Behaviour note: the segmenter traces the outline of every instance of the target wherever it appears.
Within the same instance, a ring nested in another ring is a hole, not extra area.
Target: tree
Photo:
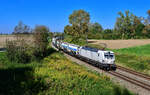
[[[72,26],[68,25],[66,27],[65,25],[64,32],[65,34],[69,35],[73,35],[73,30]]]
[[[120,32],[122,40],[123,39],[135,38],[137,30],[136,30],[139,25],[142,24],[140,18],[139,18],[133,14],[128,11],[125,11],[125,15],[121,12],[117,13],[121,16],[119,18],[118,16],[115,26],[115,31]]]
[[[148,24],[150,24],[150,10],[147,11],[148,17],[147,16]]]
[[[109,34],[109,33],[113,33],[113,30],[111,29],[106,29],[105,28],[104,33]]]
[[[89,31],[90,32],[95,33],[93,34],[100,33],[104,30],[103,29],[102,27],[99,23],[95,22],[97,23],[92,23],[94,24],[90,23],[88,27]]]
[[[73,40],[76,40],[82,37],[85,37],[86,33],[87,35],[88,29],[88,25],[90,20],[90,16],[89,13],[83,10],[77,10],[73,12],[69,17],[69,22],[71,25],[72,26],[67,25],[64,30],[64,32],[72,36],[73,36]]]
[[[22,23],[24,22],[20,21],[17,26],[15,26],[13,34],[28,34],[32,32],[32,28],[31,30],[30,27]]]
[[[150,10],[148,10],[147,13],[148,15],[146,19],[144,19],[144,24],[145,26],[142,32],[144,34],[142,35],[148,38],[150,38],[149,33],[150,35]]]
[[[35,51],[35,56],[39,58],[40,59],[44,58],[46,55],[47,48],[48,44],[49,30],[46,26],[40,25],[42,26],[36,26],[34,30],[34,37]]]
[[[144,36],[150,38],[149,34],[150,36],[150,25],[146,25],[143,30],[142,32]]]
[[[91,39],[98,39],[102,38],[102,33],[103,29],[101,25],[99,23],[95,22],[96,23],[90,23],[88,26],[88,38]]]
[[[140,18],[136,16],[133,17],[133,22],[131,28],[132,34],[130,35],[134,38],[141,38],[142,36],[142,31],[144,28],[145,27]]]
[[[122,38],[123,40],[128,33],[129,35],[130,29],[131,24],[130,26],[131,22],[130,24],[131,21],[130,20],[129,14],[130,16],[129,11],[125,11],[125,15],[121,12],[117,13],[121,16],[119,17],[118,17],[115,25],[115,29],[118,31],[120,31],[120,32],[122,35],[121,34]]]
[[[82,10],[76,10],[78,11],[74,11],[69,17],[69,23],[73,25],[77,25],[80,29],[82,29],[84,24],[88,25],[90,18],[89,12],[88,14],[86,11]]]
[[[114,34],[114,31],[111,29],[105,29],[102,34],[103,35],[103,39],[115,39],[113,38]]]

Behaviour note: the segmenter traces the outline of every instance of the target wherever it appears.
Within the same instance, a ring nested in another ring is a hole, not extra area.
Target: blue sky
[[[91,18],[91,22],[99,22],[105,29],[108,28],[113,28],[118,14],[116,14],[120,11],[125,12],[123,11],[128,10],[135,14],[135,15],[140,16],[146,17],[147,16],[146,12],[150,7],[150,0],[0,0],[0,33],[9,33],[13,32],[14,27],[18,24],[19,20],[26,24],[34,28],[35,25],[45,25],[49,27],[51,31],[56,32],[62,32],[64,28],[65,25],[69,24],[68,19],[69,15],[73,12],[73,10],[83,9],[88,12],[90,13]]]

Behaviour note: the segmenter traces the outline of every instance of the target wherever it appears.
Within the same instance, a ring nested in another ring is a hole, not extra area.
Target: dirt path
[[[114,49],[126,48],[130,47],[143,45],[150,44],[150,39],[140,39],[136,40],[89,40],[88,39],[89,43],[96,44],[104,43],[107,44],[107,48]]]

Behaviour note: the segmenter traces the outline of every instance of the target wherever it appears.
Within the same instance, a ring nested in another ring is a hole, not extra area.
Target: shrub
[[[113,92],[113,95],[134,95],[134,94],[130,92],[127,88],[121,88],[120,86],[116,85],[113,87],[114,94]]]
[[[45,57],[46,55],[48,43],[49,29],[45,26],[36,26],[36,27],[34,31],[34,39],[35,49],[34,54],[37,59],[41,59]]]
[[[9,61],[19,63],[26,63],[30,62],[31,58],[31,55],[28,53],[29,47],[25,41],[26,40],[21,39],[21,40],[7,41],[6,42],[6,47],[7,53],[6,53],[9,60]]]

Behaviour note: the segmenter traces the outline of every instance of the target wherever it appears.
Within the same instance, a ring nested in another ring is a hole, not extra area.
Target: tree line
[[[125,11],[125,13],[121,12],[118,12],[118,16],[119,15],[116,20],[115,25],[113,29],[103,29],[102,25],[97,22],[93,23],[90,22],[90,14],[87,12],[83,10],[75,10],[69,17],[69,21],[70,25],[66,25],[64,29],[64,31],[65,35],[69,35],[72,36],[73,40],[72,38],[73,43],[75,40],[77,41],[82,38],[85,39],[120,39],[137,39],[150,38],[150,10],[147,11],[147,16],[146,18],[142,17],[139,17],[135,15],[129,11]]]
[[[14,34],[32,34],[33,32],[33,30],[27,25],[26,25],[21,21],[20,20],[17,26],[16,25],[13,32],[11,33]]]
[[[71,14],[69,16],[69,25],[66,25],[64,28],[64,33],[54,33],[50,33],[52,38],[52,35],[55,34],[59,35],[63,34],[63,36],[71,36],[71,42],[75,42],[74,43],[81,41],[86,41],[87,43],[87,39],[141,39],[150,38],[150,10],[147,11],[147,17],[139,17],[135,15],[129,11],[125,11],[125,13],[121,12],[118,12],[118,16],[116,19],[116,21],[113,29],[104,29],[101,24],[97,22],[93,23],[90,22],[90,13],[89,13],[84,10],[76,10]],[[15,26],[13,34],[32,34],[34,33],[34,29],[32,29],[27,25],[24,24],[20,21],[16,27]]]

